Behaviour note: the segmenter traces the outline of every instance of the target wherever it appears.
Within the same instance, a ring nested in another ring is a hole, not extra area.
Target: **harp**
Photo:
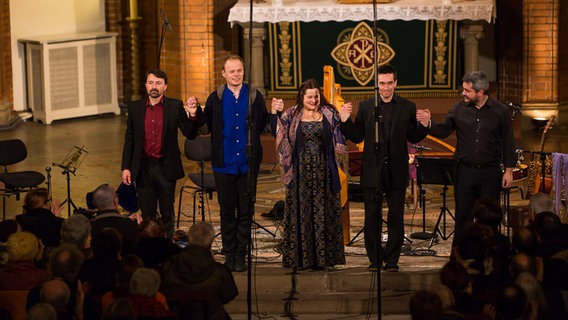
[[[325,65],[323,71],[323,95],[331,105],[332,103],[339,112],[340,107],[344,104],[344,100],[341,96],[341,86],[335,83],[333,67],[331,66]],[[349,212],[348,189],[348,181],[347,174],[340,169],[339,172],[341,183],[341,189],[340,194],[342,210],[342,220],[344,244],[348,244],[350,241],[350,217]]]

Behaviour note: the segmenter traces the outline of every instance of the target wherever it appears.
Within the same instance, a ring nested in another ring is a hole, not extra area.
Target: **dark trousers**
[[[500,199],[502,180],[502,172],[498,166],[481,168],[476,168],[463,164],[458,163],[455,174],[456,178],[454,187],[455,205],[455,232],[452,246],[457,246],[464,233],[467,226],[473,223],[474,207],[476,200],[483,198],[487,198],[499,203]]]
[[[220,216],[222,243],[223,246],[222,253],[227,256],[245,256],[250,235],[251,221],[250,198],[247,194],[247,174],[237,174],[237,175],[214,172],[218,195],[218,200],[220,208]]]
[[[136,182],[140,209],[144,219],[151,217],[158,217],[157,207],[159,202],[159,207],[160,217],[166,229],[167,235],[169,239],[173,239],[174,227],[174,211],[175,191],[176,181],[169,181],[163,177],[160,160],[152,160],[144,159],[141,163],[141,167]]]
[[[404,205],[406,190],[393,190],[385,193],[379,192],[373,188],[364,188],[365,215],[364,228],[364,232],[365,246],[370,262],[380,267],[379,262],[383,262],[388,266],[397,266],[401,251],[404,239]],[[387,217],[388,239],[383,252],[381,245],[382,219],[382,208],[383,198],[386,198],[388,209]]]

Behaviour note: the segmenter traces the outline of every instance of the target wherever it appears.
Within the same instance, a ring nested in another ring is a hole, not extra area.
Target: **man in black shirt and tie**
[[[430,133],[433,137],[446,138],[455,130],[457,137],[457,142],[455,156],[457,163],[455,174],[454,191],[456,216],[453,246],[457,245],[467,226],[473,222],[473,210],[475,201],[480,198],[489,198],[499,203],[501,189],[511,187],[513,179],[513,169],[516,163],[513,132],[510,112],[506,105],[488,96],[489,84],[485,73],[479,71],[468,73],[463,77],[463,100],[456,104],[451,108],[443,122],[436,124],[431,124]],[[418,110],[417,120],[431,116],[429,110]]]

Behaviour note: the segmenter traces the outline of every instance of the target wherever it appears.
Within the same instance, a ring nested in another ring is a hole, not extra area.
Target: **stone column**
[[[264,86],[264,41],[266,37],[266,31],[263,24],[257,23],[253,23],[252,32],[252,57],[249,52],[250,49],[249,27],[244,27],[245,51],[245,57],[243,57],[245,61],[245,79],[248,79],[247,72],[251,72],[251,84],[260,90],[264,96],[266,92]],[[250,65],[249,60],[252,59],[252,70],[248,70]]]
[[[464,46],[464,62],[465,72],[477,71],[479,68],[479,59],[478,40],[484,36],[483,30],[483,26],[479,23],[470,23],[472,24],[467,24],[461,27],[460,32],[460,36],[463,40]]]
[[[138,4],[137,0],[129,0],[130,8],[130,17],[127,18],[131,31],[131,44],[132,84],[132,90],[131,101],[135,101],[141,99],[140,90],[140,66],[139,45],[138,32],[139,22],[141,19],[138,15],[138,10],[137,8]]]

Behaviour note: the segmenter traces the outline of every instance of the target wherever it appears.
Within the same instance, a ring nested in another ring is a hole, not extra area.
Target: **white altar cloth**
[[[262,23],[266,22],[275,23],[283,21],[319,22],[334,21],[373,21],[373,4],[340,4],[333,0],[268,0],[258,3],[253,0],[253,22]],[[495,16],[495,7],[494,0],[486,0],[464,1],[454,3],[450,0],[395,0],[391,3],[377,3],[377,20],[470,20],[474,21],[483,20],[491,23]],[[232,24],[248,24],[250,20],[250,0],[239,0],[230,10],[228,21]]]

